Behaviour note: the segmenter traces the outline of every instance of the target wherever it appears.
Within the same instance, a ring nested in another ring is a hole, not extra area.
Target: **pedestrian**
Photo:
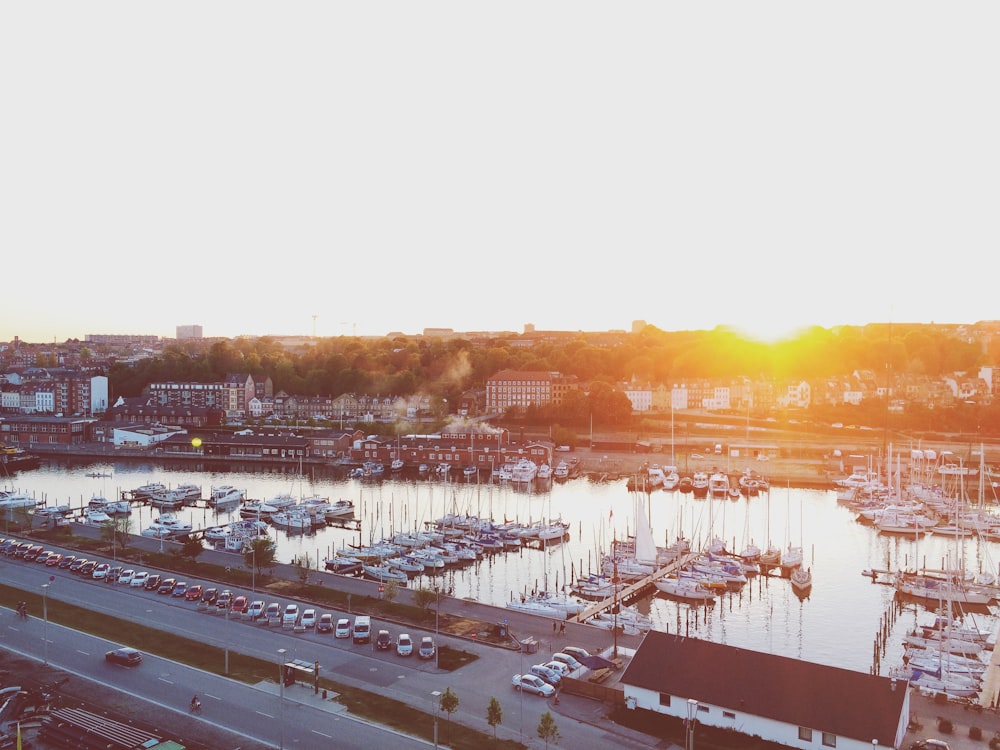
[[[556,621],[553,621],[552,627],[553,631],[553,635],[554,634],[557,632],[557,625]]]
[[[566,630],[566,626],[565,622],[561,622],[560,625],[560,634],[565,634]]]

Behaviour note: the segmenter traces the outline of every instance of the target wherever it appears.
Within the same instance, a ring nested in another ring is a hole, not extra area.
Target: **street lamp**
[[[439,621],[440,599],[441,594],[440,585],[436,584],[434,588],[436,596],[435,623],[435,668],[439,670],[439,654],[441,645],[439,635]]]
[[[48,644],[47,633],[47,589],[50,584],[46,583],[42,585],[43,605],[43,641],[44,663],[46,665],[48,664],[47,659]]]
[[[279,750],[284,750],[284,729],[283,716],[284,694],[284,656],[287,651],[283,648],[277,650],[279,657],[279,684],[280,688],[279,711],[279,731],[280,735]]]
[[[436,690],[431,692],[431,694],[434,699],[434,744],[435,750],[438,748],[438,712],[440,708],[440,702],[441,691]]]
[[[698,701],[690,698],[687,702],[687,715],[686,738],[686,750],[694,750],[694,740],[696,717],[696,713],[698,709]]]

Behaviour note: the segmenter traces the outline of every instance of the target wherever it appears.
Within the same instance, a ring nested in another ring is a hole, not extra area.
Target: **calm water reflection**
[[[995,543],[926,536],[919,540],[881,535],[855,520],[855,514],[836,502],[835,492],[778,487],[754,499],[710,501],[675,492],[632,493],[624,480],[599,484],[582,478],[529,491],[483,484],[391,478],[372,484],[321,476],[245,471],[203,471],[141,463],[51,463],[3,482],[4,487],[24,490],[49,503],[83,507],[93,495],[116,496],[153,480],[172,487],[188,481],[202,486],[205,497],[213,485],[230,484],[246,490],[250,499],[265,499],[281,493],[353,499],[361,529],[331,527],[306,535],[274,531],[280,561],[307,555],[315,565],[337,549],[418,528],[448,511],[527,521],[558,517],[571,523],[570,540],[543,550],[531,548],[501,554],[445,575],[454,595],[500,606],[523,590],[561,587],[579,575],[597,571],[600,554],[635,531],[637,501],[648,497],[647,516],[657,543],[665,545],[681,534],[697,543],[717,534],[738,552],[750,539],[763,548],[769,539],[779,546],[802,545],[815,582],[809,598],[800,601],[785,580],[761,576],[709,607],[694,607],[656,596],[636,604],[652,617],[658,628],[719,642],[864,671],[872,670],[877,636],[884,623],[890,623],[891,633],[879,673],[902,662],[902,634],[916,623],[930,621],[928,611],[911,604],[892,617],[893,589],[861,575],[863,569],[884,569],[913,564],[916,559],[936,567],[950,554],[962,555],[967,569],[996,571],[1000,550]],[[181,511],[197,529],[221,523],[238,515],[195,506]],[[158,514],[156,508],[137,507],[132,515],[135,534]],[[109,473],[111,477],[86,477],[90,472]]]

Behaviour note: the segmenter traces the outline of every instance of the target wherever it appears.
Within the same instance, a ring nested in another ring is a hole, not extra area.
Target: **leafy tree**
[[[194,561],[203,553],[205,549],[202,543],[201,539],[196,538],[186,537],[183,542],[180,553],[182,556]]]
[[[249,544],[244,547],[243,554],[245,567],[256,569],[256,574],[261,574],[265,568],[271,568],[275,564],[277,549],[275,542],[268,536],[257,536]]]
[[[539,738],[543,739],[547,748],[550,741],[557,742],[560,738],[560,734],[557,726],[551,713],[547,711],[541,716],[539,724],[536,731]]]
[[[385,582],[382,594],[384,600],[391,604],[398,596],[399,592],[399,585],[397,581],[391,580]]]
[[[496,740],[497,730],[497,726],[502,724],[503,713],[501,704],[496,697],[491,697],[487,709],[487,723],[493,728],[494,734],[494,740]]]
[[[301,557],[296,556],[293,560],[293,564],[296,570],[297,576],[302,583],[307,583],[311,562],[308,553],[307,553]]]
[[[451,716],[457,709],[459,705],[459,699],[455,693],[449,688],[440,696],[439,703],[439,709],[447,713],[449,721]]]
[[[436,602],[437,596],[436,592],[424,586],[422,586],[413,592],[413,597],[414,605],[426,611],[434,603]]]

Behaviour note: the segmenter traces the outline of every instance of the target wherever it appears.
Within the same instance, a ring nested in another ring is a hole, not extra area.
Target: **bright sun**
[[[750,339],[767,344],[773,344],[796,338],[812,326],[801,324],[792,324],[786,319],[778,319],[752,319],[744,320],[732,326],[733,330]]]

